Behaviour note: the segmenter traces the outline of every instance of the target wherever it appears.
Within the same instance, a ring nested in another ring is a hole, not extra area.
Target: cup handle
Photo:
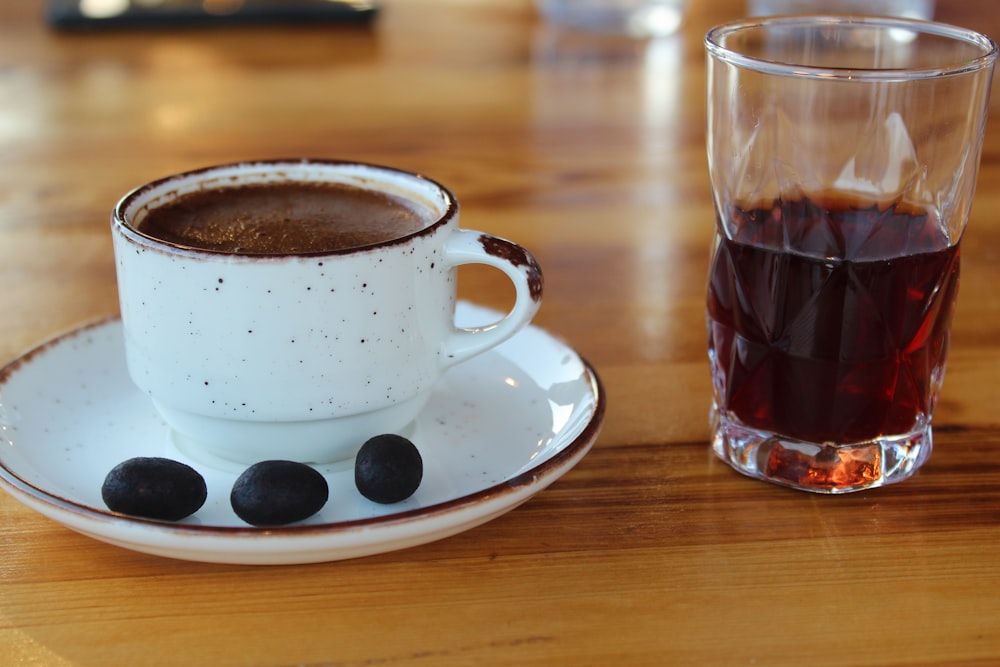
[[[510,278],[516,290],[516,298],[514,306],[506,316],[497,322],[483,326],[466,328],[457,326],[443,344],[444,367],[458,363],[498,345],[528,325],[540,307],[543,285],[541,268],[533,256],[524,248],[510,241],[480,231],[460,229],[453,232],[445,244],[443,256],[445,266],[453,268],[465,264],[484,264],[500,269]]]

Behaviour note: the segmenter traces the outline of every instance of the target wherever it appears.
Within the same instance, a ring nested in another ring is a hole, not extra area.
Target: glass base
[[[913,430],[906,434],[883,437],[869,441],[847,444],[802,442],[749,427],[723,412],[713,408],[712,421],[714,432],[713,449],[720,458],[738,471],[750,477],[801,490],[825,494],[840,494],[878,487],[901,481],[911,476],[928,458],[932,449],[932,431],[928,420],[922,418]]]

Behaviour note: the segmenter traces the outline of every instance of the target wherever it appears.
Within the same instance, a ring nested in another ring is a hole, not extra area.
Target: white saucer
[[[424,456],[425,474],[421,486],[409,500],[393,505],[380,505],[364,499],[354,486],[352,462],[320,467],[330,485],[330,500],[320,513],[304,522],[275,529],[252,528],[236,517],[229,504],[229,494],[239,470],[215,468],[190,459],[170,444],[166,427],[145,396],[132,386],[125,367],[120,319],[115,318],[82,327],[42,344],[0,370],[0,485],[22,503],[76,531],[121,547],[179,559],[246,564],[282,564],[331,561],[395,550],[440,539],[487,522],[526,501],[571,469],[590,449],[599,432],[606,400],[597,372],[569,347],[537,327],[529,327],[501,346],[448,370],[411,436]],[[107,510],[99,492],[107,472],[117,463],[135,456],[164,456],[191,463],[205,478],[210,496],[196,514],[180,522],[161,522],[125,516]],[[496,321],[496,312],[460,302],[456,320],[465,325]]]

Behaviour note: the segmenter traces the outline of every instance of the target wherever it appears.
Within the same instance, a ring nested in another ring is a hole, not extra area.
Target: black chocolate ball
[[[243,521],[255,526],[271,526],[282,525],[306,519],[320,511],[328,500],[329,490],[326,480],[317,470],[305,464],[286,460],[269,460],[256,463],[241,474],[234,484],[230,497],[232,508]]]
[[[157,457],[135,457],[118,464],[106,476],[101,490],[104,503],[113,511],[139,517],[175,521],[185,518],[200,509],[207,497],[206,483],[201,475],[190,466],[170,459]]]
[[[355,460],[355,483],[360,493],[370,500],[385,504],[400,502],[410,497],[417,489],[422,481],[423,471],[423,464],[421,456],[415,445],[405,437],[393,434],[385,434],[370,438],[360,449]]]

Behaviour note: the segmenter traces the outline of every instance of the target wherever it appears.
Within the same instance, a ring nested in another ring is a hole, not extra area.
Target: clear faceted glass
[[[997,48],[993,40],[972,31],[928,22],[870,17],[783,16],[748,20],[719,26],[708,33],[708,155],[717,221],[707,300],[708,342],[714,389],[713,419],[715,453],[744,474],[800,489],[828,493],[852,491],[906,479],[928,458],[932,445],[931,420],[944,375],[952,313],[957,298],[962,237],[973,196]]]

